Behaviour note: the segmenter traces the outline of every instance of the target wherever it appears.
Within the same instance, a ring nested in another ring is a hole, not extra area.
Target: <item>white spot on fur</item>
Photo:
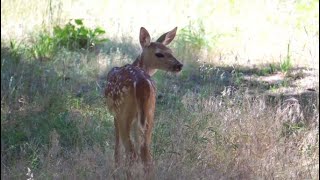
[[[124,86],[122,89],[122,93],[123,91],[124,93],[127,92],[128,89]]]
[[[134,89],[136,89],[136,82],[134,82],[134,83],[133,86],[134,84]]]
[[[151,80],[147,79],[148,83],[150,87],[153,87],[153,83],[149,81]]]

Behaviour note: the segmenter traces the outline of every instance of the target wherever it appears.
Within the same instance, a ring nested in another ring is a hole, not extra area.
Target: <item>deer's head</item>
[[[149,34],[147,30],[143,27],[141,27],[140,30],[140,37],[139,35],[140,44],[142,48],[142,52],[140,56],[139,65],[141,67],[144,69],[151,75],[155,73],[157,69],[173,72],[178,72],[182,70],[182,68],[183,64],[182,64],[176,59],[172,53],[172,50],[168,47],[167,46],[174,38],[176,34],[177,28],[176,26],[173,30],[172,30],[166,33],[165,33],[158,38],[156,42],[151,42],[151,39]]]

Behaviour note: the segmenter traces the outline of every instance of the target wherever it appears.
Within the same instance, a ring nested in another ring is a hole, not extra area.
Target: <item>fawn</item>
[[[139,38],[142,49],[141,53],[132,64],[128,64],[121,67],[115,67],[111,69],[107,76],[107,85],[105,91],[105,95],[107,99],[107,107],[114,116],[115,134],[115,150],[114,154],[116,169],[119,165],[120,157],[119,147],[120,149],[120,139],[125,148],[127,162],[131,168],[134,161],[140,157],[144,165],[145,174],[150,175],[150,171],[152,171],[152,157],[150,151],[150,147],[154,117],[156,98],[156,89],[155,84],[151,77],[158,69],[173,72],[180,72],[183,66],[172,54],[172,50],[166,46],[173,40],[176,34],[177,27],[159,37],[156,42],[152,42],[148,31],[143,27],[141,27]],[[130,172],[127,172],[127,177],[130,178]]]

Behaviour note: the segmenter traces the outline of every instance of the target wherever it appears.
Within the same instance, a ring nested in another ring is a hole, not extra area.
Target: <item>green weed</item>
[[[278,83],[272,84],[269,86],[269,90],[271,90],[273,92],[277,92],[278,89],[282,87],[289,87],[290,84],[289,83],[288,79],[286,79],[282,80],[282,81]]]
[[[290,53],[290,41],[287,46],[287,55],[285,59],[280,63],[280,67],[279,67],[282,72],[288,72],[292,67],[292,65]]]
[[[42,61],[52,59],[54,54],[56,54],[57,50],[64,48],[74,51],[75,50],[83,49],[87,50],[91,49],[95,46],[108,41],[108,38],[101,38],[101,36],[105,34],[105,30],[99,27],[92,29],[86,27],[81,19],[75,19],[69,21],[64,27],[58,26],[54,26],[52,36],[48,31],[44,31],[34,36],[34,41],[31,46],[29,50],[32,57],[38,60]]]
[[[285,60],[280,63],[280,70],[283,72],[288,72],[292,67],[292,65],[290,57],[287,57]]]
[[[240,73],[237,69],[234,69],[232,72],[232,76],[236,85],[241,86],[242,83],[244,79],[244,75],[241,71]]]
[[[265,67],[264,67],[259,71],[258,75],[264,76],[267,75],[275,73],[277,70],[277,66],[274,64],[269,64],[269,66]]]
[[[38,33],[40,34],[36,36],[33,44],[30,49],[30,52],[33,58],[37,59],[41,61],[47,60],[51,58],[52,58],[53,54],[55,51],[57,47],[56,48],[56,44],[54,41],[53,36],[52,38],[48,32],[41,32],[43,33]]]
[[[285,122],[287,123],[283,123],[282,131],[281,132],[281,136],[284,137],[288,137],[288,136],[296,134],[301,131],[305,129],[306,127],[306,125],[305,124],[301,122],[297,123],[293,123]]]
[[[64,47],[70,50],[81,49],[88,49],[93,47],[104,42],[108,41],[108,39],[104,38],[100,38],[101,35],[105,34],[105,30],[102,30],[104,29],[98,27],[94,29],[89,28],[84,25],[82,20],[80,19],[76,19],[74,20],[70,20],[64,27],[56,26],[54,28],[53,33],[53,37],[58,47]]]
[[[179,35],[178,39],[178,43],[181,45],[185,44],[186,45],[190,45],[192,49],[200,51],[198,50],[200,50],[204,48],[209,48],[209,42],[206,36],[207,36],[206,31],[201,21],[197,21],[197,22],[190,22],[188,26],[184,28],[181,29]],[[197,23],[198,25],[199,26],[194,26],[194,23]]]
[[[175,41],[174,46],[175,50],[178,55],[179,56],[184,59],[190,59],[197,60],[201,54],[203,50],[211,50],[211,49],[215,44],[220,36],[219,35],[213,36],[210,35],[205,28],[201,20],[198,20],[194,21],[190,21],[188,25],[180,30],[178,35]]]

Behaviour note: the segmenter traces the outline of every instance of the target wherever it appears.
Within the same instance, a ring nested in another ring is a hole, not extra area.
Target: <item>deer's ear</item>
[[[176,26],[174,29],[166,33],[165,33],[158,38],[157,41],[158,42],[163,43],[161,44],[167,45],[173,40],[176,34],[177,28]]]
[[[151,39],[149,34],[147,30],[143,27],[140,28],[140,33],[139,37],[140,43],[142,47],[146,47],[150,45],[150,41]]]

